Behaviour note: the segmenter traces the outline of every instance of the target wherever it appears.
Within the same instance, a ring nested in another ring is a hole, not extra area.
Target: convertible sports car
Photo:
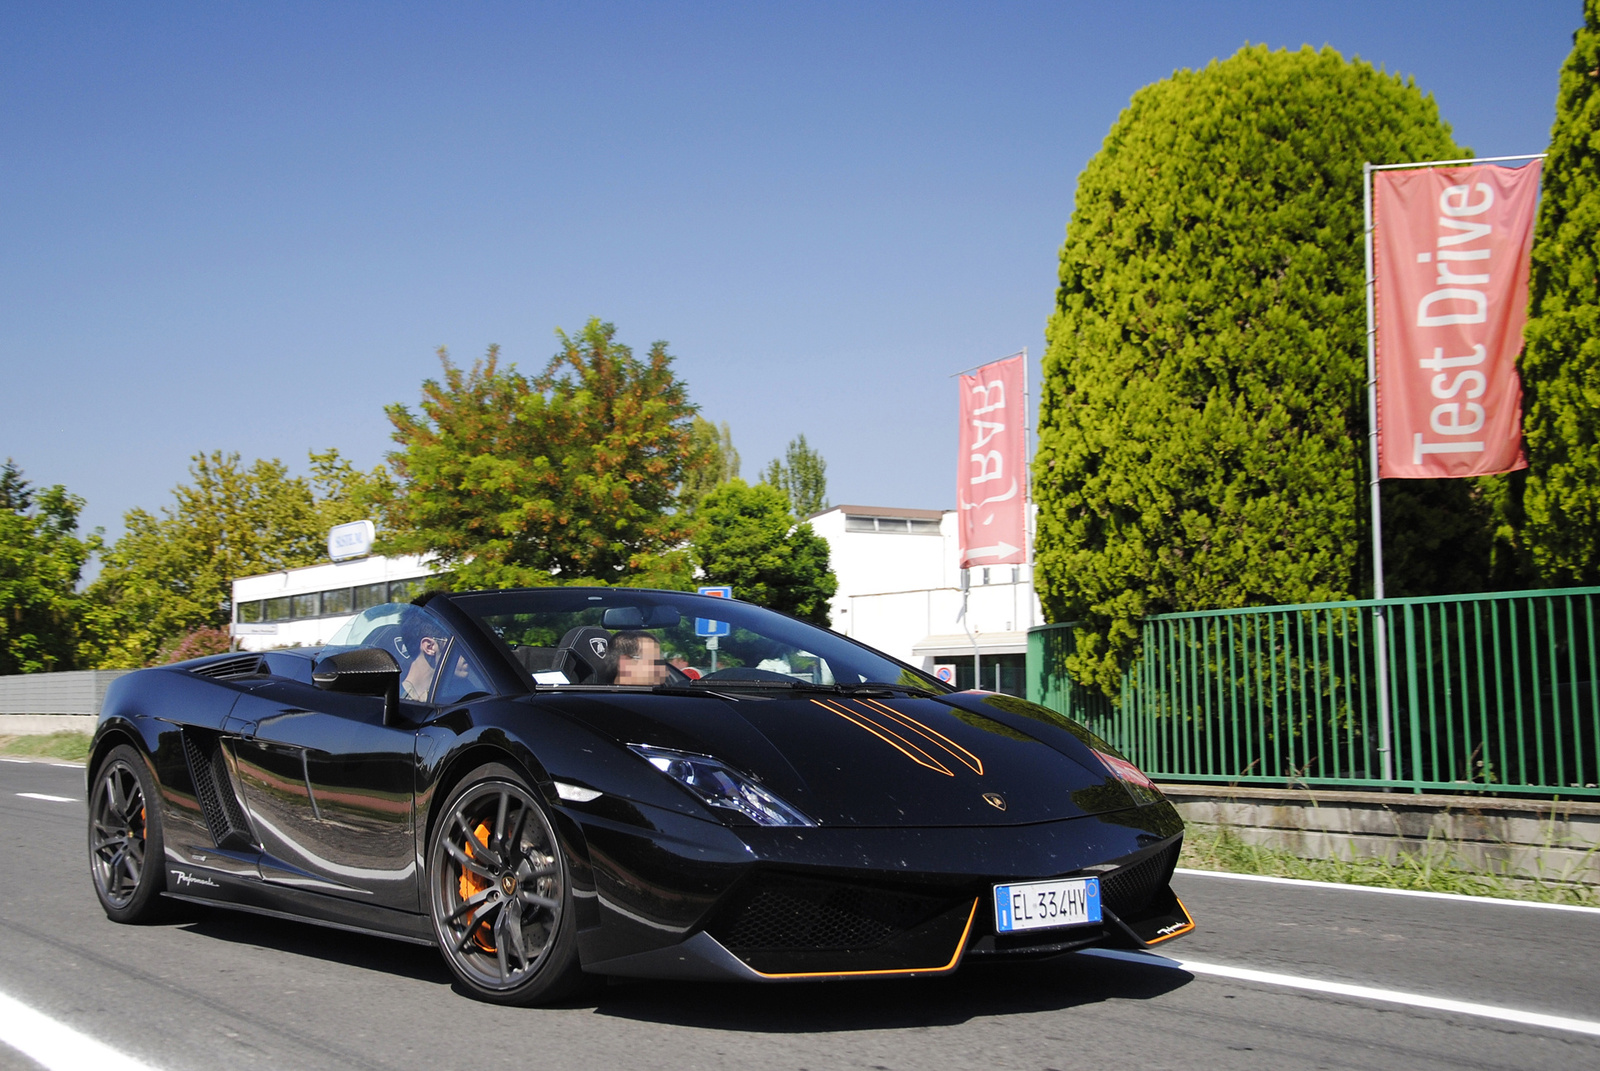
[[[88,763],[90,868],[96,893],[110,918],[131,923],[156,918],[173,899],[275,915],[434,945],[471,994],[504,1004],[555,1000],[599,975],[778,981],[953,972],[966,959],[1056,955],[1088,946],[1145,947],[1186,933],[1195,925],[1169,886],[1183,832],[1179,815],[1142,773],[1091,732],[1047,709],[1007,695],[960,691],[852,640],[750,604],[673,592],[622,589],[549,588],[437,595],[365,610],[325,648],[214,655],[119,678],[106,698]]]

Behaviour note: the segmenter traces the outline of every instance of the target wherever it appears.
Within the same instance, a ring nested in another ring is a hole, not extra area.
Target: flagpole
[[[1393,760],[1389,695],[1387,626],[1386,609],[1382,604],[1385,594],[1382,540],[1379,459],[1379,429],[1377,384],[1374,257],[1373,163],[1365,162],[1363,172],[1365,272],[1365,289],[1367,320],[1367,381],[1369,428],[1369,483],[1374,581],[1374,628],[1379,739],[1380,777],[1385,782],[1393,780]]]
[[[1031,409],[1029,402],[1029,378],[1028,347],[1022,349],[1023,391],[1023,423],[1022,427],[1024,471],[1026,475],[1023,494],[1025,559],[1023,575],[1026,585],[1024,598],[1027,609],[1027,620],[1029,630],[1035,625],[1033,607],[1034,525],[1031,495],[1031,462],[1029,428]]]

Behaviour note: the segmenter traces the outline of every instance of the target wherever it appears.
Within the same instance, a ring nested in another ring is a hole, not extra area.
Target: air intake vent
[[[1146,911],[1154,897],[1170,882],[1179,851],[1177,843],[1132,865],[1123,867],[1102,879],[1102,902],[1120,918],[1125,920],[1136,919]]]
[[[251,846],[249,828],[241,807],[234,793],[219,743],[214,739],[204,741],[196,739],[197,733],[185,729],[181,734],[197,797],[216,846],[220,848],[247,848]]]
[[[952,902],[949,898],[770,874],[758,880],[722,919],[713,935],[735,952],[763,950],[821,951],[870,949],[949,909]]]
[[[253,677],[261,674],[263,670],[262,659],[259,655],[250,654],[233,657],[205,664],[190,670],[190,674],[220,680],[230,680]]]

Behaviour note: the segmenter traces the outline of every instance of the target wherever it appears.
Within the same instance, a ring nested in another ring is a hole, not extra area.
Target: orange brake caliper
[[[461,899],[465,901],[489,887],[490,882],[463,866],[459,869],[458,890]],[[479,823],[464,846],[468,858],[475,858],[474,843],[487,845],[491,833],[486,823]],[[486,952],[493,953],[497,950],[490,939],[490,928],[487,922],[479,923],[477,931],[474,936],[474,942]]]

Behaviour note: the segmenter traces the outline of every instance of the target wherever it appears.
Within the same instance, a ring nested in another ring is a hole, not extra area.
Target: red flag
[[[1380,478],[1466,477],[1526,468],[1521,437],[1521,389],[1516,366],[1526,315],[1530,253],[1541,166],[1538,161],[1516,169],[1489,165],[1374,172],[1374,242],[1379,468]]]
[[[1026,559],[1025,486],[1028,462],[1024,455],[1024,358],[1020,355],[992,363],[959,377],[961,420],[958,489],[960,521],[960,567],[1023,563]]]

